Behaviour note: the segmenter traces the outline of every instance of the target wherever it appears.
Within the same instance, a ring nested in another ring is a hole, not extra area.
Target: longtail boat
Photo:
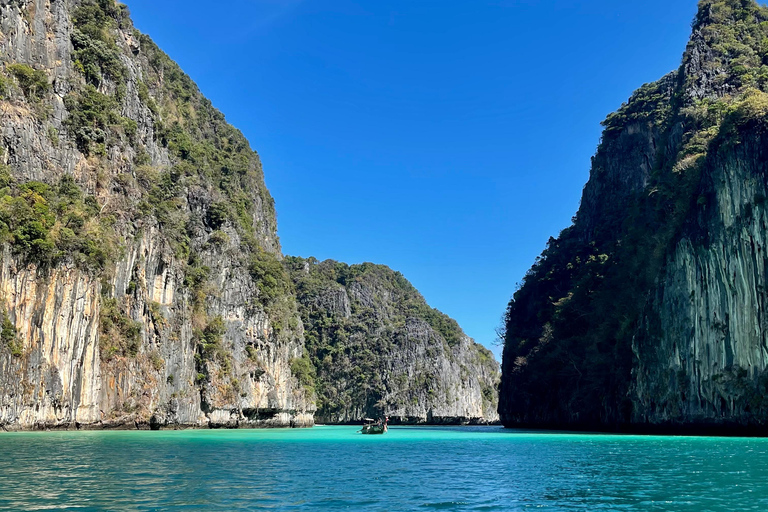
[[[387,425],[388,421],[388,417],[383,421],[376,421],[372,419],[368,418],[364,419],[365,423],[362,428],[359,432],[363,434],[382,434],[386,433],[388,429]]]

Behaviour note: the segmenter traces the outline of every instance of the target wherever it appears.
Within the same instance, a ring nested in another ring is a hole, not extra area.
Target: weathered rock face
[[[702,180],[700,207],[667,257],[665,268],[649,302],[644,327],[632,345],[637,355],[633,394],[637,403],[635,410],[636,420],[658,424],[692,421],[707,424],[740,425],[761,425],[768,420],[768,404],[765,397],[768,390],[768,325],[766,321],[766,275],[768,260],[765,253],[768,216],[764,199],[768,196],[768,139],[763,120],[759,119],[739,128],[739,142],[724,141],[711,149],[711,155]]]
[[[389,416],[392,423],[434,423],[438,424],[485,423],[496,421],[498,366],[490,352],[467,337],[453,320],[428,306],[422,297],[401,274],[381,265],[366,264],[349,266],[330,260],[319,262],[313,259],[290,258],[285,261],[296,283],[302,318],[306,327],[307,357],[317,373],[306,376],[316,390],[318,398],[317,420],[324,423],[355,422],[367,417]]]
[[[768,421],[768,354],[766,322],[766,276],[768,261],[765,250],[768,148],[766,80],[758,78],[768,71],[761,43],[768,34],[768,10],[750,1],[702,0],[680,70],[637,91],[630,101],[603,123],[606,127],[574,225],[552,240],[509,305],[499,410],[504,424],[575,428],[673,430],[734,429],[757,433]]]
[[[30,340],[20,344],[21,357],[12,357],[7,349],[0,358],[0,388],[3,392],[0,422],[5,425],[30,426],[40,422],[58,423],[60,419],[94,424],[100,420],[101,367],[98,348],[99,303],[100,295],[99,283],[76,269],[59,267],[44,278],[38,275],[36,269],[18,268],[7,247],[3,255],[0,291],[16,327],[18,340]]]
[[[109,1],[17,0],[0,3],[0,147],[2,151],[0,238],[2,242],[0,301],[4,329],[0,352],[0,425],[6,428],[144,426],[272,426],[313,424],[314,403],[291,372],[291,361],[303,354],[303,329],[290,292],[267,297],[259,269],[281,258],[272,200],[263,183],[260,161],[240,133],[230,127],[184,74],[148,38],[134,31],[126,10]]]

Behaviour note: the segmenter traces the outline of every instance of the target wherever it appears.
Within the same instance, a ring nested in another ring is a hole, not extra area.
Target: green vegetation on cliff
[[[100,314],[100,335],[99,340],[101,360],[108,361],[117,356],[134,358],[139,351],[141,340],[141,324],[132,320],[120,310],[116,299],[105,299],[102,304]]]
[[[630,389],[633,367],[632,339],[647,326],[641,325],[649,295],[683,229],[695,230],[695,220],[707,207],[707,196],[702,186],[702,176],[717,148],[739,144],[741,127],[763,118],[768,110],[768,10],[750,0],[700,1],[691,39],[680,70],[656,83],[642,86],[627,103],[603,122],[605,129],[581,207],[572,226],[550,240],[507,307],[500,412],[506,424],[583,425],[618,425],[630,422],[634,408]]]
[[[34,181],[18,184],[5,169],[0,169],[0,243],[10,243],[14,251],[24,255],[37,264],[49,266],[66,259],[73,260],[81,269],[102,271],[118,255],[112,227],[114,217],[98,215],[100,208],[94,196],[85,195],[72,178],[64,175],[56,186]]]
[[[768,87],[768,7],[760,5],[753,0],[701,0],[699,4],[699,9],[693,24],[694,36],[689,46],[696,45],[699,35],[706,45],[705,61],[698,75],[694,74],[685,77],[693,83],[708,74],[713,76],[716,87],[721,88],[728,86],[731,92],[738,92],[739,88],[752,86],[762,88]]]
[[[247,250],[255,250],[264,245],[265,238],[275,239],[276,226],[272,199],[264,186],[260,162],[242,134],[226,122],[224,117],[200,92],[192,80],[145,35],[132,31],[137,43],[136,50],[146,64],[138,84],[138,97],[154,118],[155,139],[171,153],[171,168],[149,168],[144,147],[137,137],[137,122],[118,114],[127,93],[124,80],[129,72],[120,61],[120,50],[116,43],[117,29],[130,30],[127,8],[109,0],[85,0],[74,12],[72,42],[75,50],[72,56],[76,70],[80,71],[84,83],[67,96],[65,102],[69,115],[64,123],[83,153],[105,156],[110,146],[130,146],[135,150],[137,167],[146,166],[135,185],[143,195],[139,213],[156,216],[166,229],[180,257],[187,257],[189,250],[190,229],[206,224],[217,230],[227,222],[236,228]],[[194,187],[204,187],[212,190],[214,201],[202,218],[196,218],[183,208],[186,194]],[[265,219],[256,213],[262,210],[268,212]],[[102,94],[97,88],[111,92]]]
[[[455,398],[459,390],[450,387],[467,385],[473,378],[483,382],[477,384],[478,409],[495,410],[496,393],[495,389],[496,363],[488,350],[473,343],[462,353],[466,337],[454,320],[429,306],[421,295],[401,274],[381,265],[366,263],[351,266],[330,260],[319,262],[313,258],[306,259],[293,257],[284,261],[294,282],[304,324],[307,355],[293,362],[294,372],[316,391],[319,418],[325,421],[348,421],[364,417],[409,410],[421,406],[437,407]],[[455,375],[439,375],[441,360],[456,364]],[[410,361],[400,361],[401,357],[408,357],[408,350],[414,350]],[[409,339],[416,340],[421,348],[409,346]]]
[[[89,84],[98,87],[105,78],[109,78],[118,88],[121,96],[125,93],[122,81],[126,75],[126,70],[120,59],[120,51],[115,41],[114,29],[121,27],[128,15],[127,6],[117,4],[112,0],[99,0],[97,1],[86,1],[73,11],[72,21],[75,27],[71,37],[74,50],[73,55],[75,68],[83,74]]]
[[[34,99],[39,99],[44,93],[48,91],[50,87],[46,74],[42,71],[36,70],[25,64],[14,63],[8,66],[7,70],[15,77],[20,87],[27,98]]]
[[[2,320],[0,323],[0,349],[7,347],[13,357],[20,357],[22,354],[23,348],[17,336],[17,332],[13,324],[8,317],[5,311],[0,312],[0,317]]]
[[[69,94],[65,99],[65,105],[70,113],[63,124],[75,140],[77,147],[83,154],[88,155],[92,153],[101,156],[105,156],[109,144],[120,144],[125,136],[126,142],[130,143],[135,140],[137,127],[135,121],[119,115],[119,102],[112,96],[100,93],[93,85],[88,84],[79,92]]]

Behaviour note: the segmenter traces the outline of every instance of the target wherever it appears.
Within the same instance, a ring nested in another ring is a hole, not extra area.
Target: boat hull
[[[363,434],[384,434],[387,430],[386,426],[371,425],[367,425],[362,428],[360,432]]]

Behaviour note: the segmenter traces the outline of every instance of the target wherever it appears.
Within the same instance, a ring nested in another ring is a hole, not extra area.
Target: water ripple
[[[306,430],[143,432],[97,432],[0,434],[0,510],[144,511],[319,510],[389,511],[426,510],[521,511],[650,510],[681,511],[768,510],[768,440],[547,434],[486,428],[394,428],[385,436],[356,436],[354,427],[324,427]]]

